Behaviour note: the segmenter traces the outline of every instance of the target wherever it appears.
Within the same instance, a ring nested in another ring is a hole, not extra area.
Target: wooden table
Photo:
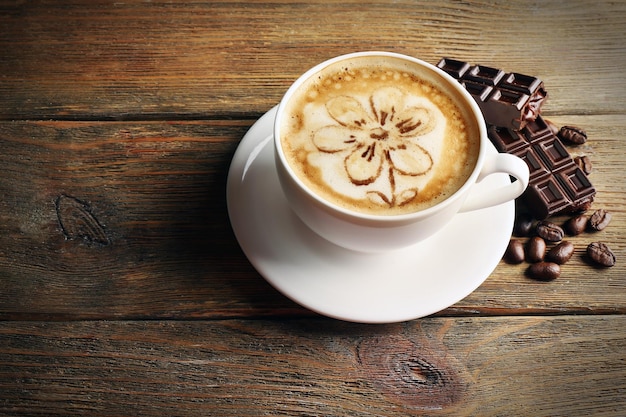
[[[623,82],[626,63],[626,3],[622,2],[363,1],[197,2],[0,1],[0,372],[0,415],[258,416],[263,415],[403,416],[410,415],[626,416],[626,217],[623,168],[626,163],[626,89]],[[292,81],[309,67],[332,56],[359,50],[387,50],[416,56],[433,63],[446,56],[541,77],[550,95],[542,114],[559,125],[576,125],[588,131],[589,142],[569,151],[589,156],[594,166],[590,177],[598,192],[593,207],[608,209],[614,216],[608,229],[571,238],[577,252],[555,282],[536,282],[523,275],[527,265],[500,265],[473,294],[433,316],[400,323],[376,325],[357,324],[322,317],[288,300],[258,274],[241,251],[230,227],[225,194],[227,170],[240,140],[254,122],[277,103]],[[593,268],[584,259],[585,246],[592,241],[605,241],[616,253],[617,263],[613,268]]]

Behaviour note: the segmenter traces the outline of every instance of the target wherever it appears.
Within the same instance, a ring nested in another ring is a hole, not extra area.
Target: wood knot
[[[102,245],[108,245],[110,241],[103,227],[92,213],[89,205],[73,197],[65,195],[60,195],[55,202],[56,212],[61,229],[66,239],[71,240],[81,239],[89,243],[94,243]]]
[[[405,357],[400,358],[395,362],[396,366],[395,372],[399,376],[401,380],[409,384],[419,384],[430,387],[444,387],[446,384],[446,380],[441,370],[424,358],[416,355],[406,354],[408,355],[397,355]]]
[[[396,336],[389,336],[363,340],[358,347],[358,360],[372,383],[379,388],[381,392],[391,400],[412,408],[423,409],[441,409],[448,408],[459,401],[465,390],[465,385],[442,349],[434,349],[427,344],[421,345],[402,337]]]

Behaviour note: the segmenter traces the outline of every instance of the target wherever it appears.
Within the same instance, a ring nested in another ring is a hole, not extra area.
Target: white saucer
[[[384,254],[367,254],[344,249],[328,242],[309,230],[291,211],[281,191],[274,165],[272,134],[276,106],[259,119],[244,136],[233,158],[229,171],[227,185],[227,204],[232,227],[242,249],[254,267],[268,282],[285,295],[301,305],[326,316],[353,322],[376,323],[400,322],[426,316],[446,308],[459,301],[479,287],[495,268],[504,253],[512,232],[515,208],[513,202],[490,208],[458,215],[442,230],[425,241],[404,249]],[[507,174],[496,174],[488,177],[476,186],[485,189],[501,187],[510,181]]]

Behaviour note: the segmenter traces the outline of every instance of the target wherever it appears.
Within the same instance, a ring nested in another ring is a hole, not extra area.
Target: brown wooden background
[[[146,415],[324,415],[367,416],[446,415],[621,416],[626,414],[626,260],[624,181],[626,114],[626,3],[603,1],[440,1],[342,1],[208,2],[0,1],[0,415]],[[338,54],[371,49],[407,53],[433,63],[446,56],[541,77],[550,95],[542,114],[556,123],[576,125],[588,131],[590,141],[570,152],[589,155],[593,164],[591,179],[598,192],[594,207],[611,210],[614,220],[605,231],[571,238],[578,249],[558,280],[547,284],[525,278],[524,267],[501,264],[480,288],[461,302],[431,317],[390,325],[358,325],[319,317],[284,298],[257,274],[243,255],[231,231],[225,204],[226,173],[238,142],[255,120],[276,104],[291,82],[310,66]],[[584,247],[594,239],[607,242],[617,255],[617,265],[609,269],[592,268],[583,258]]]

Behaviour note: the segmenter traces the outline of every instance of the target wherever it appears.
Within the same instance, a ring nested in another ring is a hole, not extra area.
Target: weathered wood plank
[[[626,410],[626,367],[624,352],[626,316],[577,316],[540,318],[432,318],[401,325],[373,326],[353,325],[331,320],[175,322],[113,322],[33,323],[3,322],[0,327],[0,415],[85,415],[189,416],[204,415],[331,415],[335,416],[480,415],[621,416]]]
[[[548,106],[561,114],[614,114],[626,111],[626,91],[621,78],[626,62],[626,6],[623,2],[591,1],[494,2],[490,1],[444,2],[412,1],[376,2],[353,1],[259,2],[115,2],[83,1],[3,2],[0,6],[0,119],[158,119],[256,116],[276,104],[290,83],[307,68],[334,55],[366,49],[388,50],[410,54],[434,63],[444,55],[542,77],[552,95]]]
[[[254,271],[239,248],[230,228],[225,201],[225,183],[229,162],[240,139],[252,121],[135,122],[0,122],[0,196],[0,319],[154,318],[231,317],[293,314],[310,315],[277,293]],[[570,312],[609,313],[626,312],[626,241],[626,214],[622,199],[626,189],[622,176],[624,145],[620,133],[626,130],[626,120],[619,116],[555,117],[557,124],[570,123],[588,128],[590,141],[574,152],[588,154],[595,165],[591,178],[598,190],[596,206],[606,208],[615,215],[606,231],[571,238],[577,247],[575,257],[563,267],[563,276],[552,283],[533,282],[524,276],[523,266],[500,265],[480,289],[442,314],[548,314]],[[616,253],[619,263],[611,269],[594,269],[582,258],[586,244],[596,240],[606,241]]]
[[[622,70],[626,65],[626,3],[606,1],[490,2],[367,1],[173,2],[46,1],[0,2],[0,374],[0,415],[139,415],[334,415],[338,416],[477,415],[623,416],[626,412],[626,365],[624,357],[626,318],[626,215],[623,167],[626,96]],[[443,55],[540,76],[551,94],[543,113],[557,123],[578,125],[589,131],[590,141],[574,151],[589,155],[595,167],[591,178],[599,193],[594,207],[609,209],[615,216],[607,231],[571,238],[578,250],[557,281],[536,283],[523,276],[524,267],[501,264],[480,289],[438,316],[394,325],[367,326],[317,318],[277,293],[257,274],[240,251],[230,228],[225,203],[226,171],[238,142],[255,118],[276,104],[290,83],[306,68],[333,55],[364,49],[383,49],[414,55],[434,63]],[[619,263],[611,269],[594,269],[581,256],[590,240],[605,240],[615,250]]]
[[[230,122],[138,123],[10,123],[0,126],[0,151],[3,169],[0,191],[3,197],[0,203],[0,314],[22,313],[26,315],[50,313],[54,316],[115,317],[176,316],[245,314],[259,296],[261,308],[277,296],[256,274],[242,255],[230,228],[225,201],[225,183],[230,159],[239,140],[251,122]]]

